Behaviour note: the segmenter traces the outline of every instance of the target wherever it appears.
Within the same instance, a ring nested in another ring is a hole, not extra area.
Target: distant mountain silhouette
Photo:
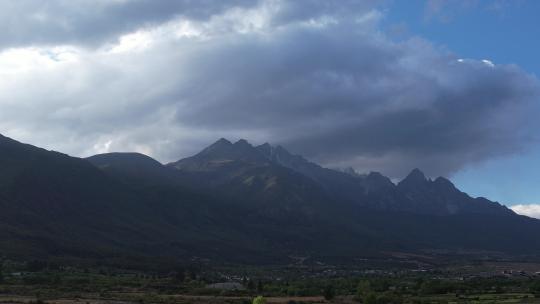
[[[254,147],[243,139],[234,143],[222,138],[196,155],[165,165],[145,155],[134,153],[108,153],[81,159],[23,144],[0,135],[0,252],[8,257],[23,259],[51,257],[88,260],[135,265],[147,263],[173,263],[199,258],[215,261],[242,263],[288,263],[291,255],[311,256],[321,260],[352,260],[362,256],[383,256],[391,252],[498,252],[506,254],[540,254],[540,221],[515,214],[507,208],[484,198],[473,198],[460,191],[447,179],[441,177],[431,180],[416,168],[397,185],[380,173],[358,174],[351,170],[345,172],[324,168],[288,151],[284,147],[265,144]]]
[[[175,172],[165,167],[157,161],[145,155],[138,153],[108,153],[96,155],[86,159],[100,169],[121,180],[128,183],[166,184],[174,184],[174,178]]]
[[[452,214],[467,213],[490,214],[514,214],[513,211],[499,204],[483,198],[472,198],[465,193],[459,191],[447,178],[439,177],[433,181],[427,179],[423,173],[418,169],[414,169],[408,176],[397,185],[398,191],[410,200],[413,204],[413,209],[423,213],[438,214]]]
[[[254,203],[259,204],[264,211],[281,213],[286,210],[290,211],[298,208],[311,209],[318,203],[328,200],[324,191],[312,179],[272,161],[245,140],[239,140],[234,144],[224,139],[220,140],[195,155],[167,165],[167,167],[176,169],[184,185],[197,189],[211,189],[237,202]],[[283,205],[285,209],[276,209],[275,205]]]

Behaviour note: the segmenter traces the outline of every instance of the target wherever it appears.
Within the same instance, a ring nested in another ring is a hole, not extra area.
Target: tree
[[[265,304],[267,303],[265,298],[263,296],[259,296],[257,297],[253,300],[252,304]]]
[[[362,299],[362,303],[367,304],[377,304],[377,297],[375,293],[373,292],[368,292],[368,293],[364,295],[365,296],[360,299]]]
[[[264,286],[262,281],[260,279],[257,284],[257,291],[258,293],[262,293],[264,290]]]
[[[335,291],[333,286],[331,285],[327,285],[324,290],[323,295],[326,300],[332,300],[335,296]]]
[[[371,281],[370,282],[371,290],[375,291],[376,292],[384,292],[388,290],[390,286],[390,284],[388,280],[384,278],[379,278]]]
[[[185,273],[185,269],[180,267],[179,268],[178,267],[174,273],[174,279],[178,282],[184,282],[186,277]]]
[[[535,280],[530,286],[530,292],[533,293],[536,298],[540,298],[540,280]]]
[[[357,288],[356,297],[359,299],[363,299],[367,296],[366,295],[372,292],[372,290],[370,282],[367,280],[361,280],[358,285]]]
[[[387,292],[382,294],[377,297],[377,304],[399,304],[403,303],[403,298],[400,296],[396,294],[389,292]]]

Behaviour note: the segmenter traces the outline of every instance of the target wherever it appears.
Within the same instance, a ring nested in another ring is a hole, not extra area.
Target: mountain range
[[[4,256],[21,259],[48,259],[79,260],[128,264],[154,263],[176,263],[196,259],[203,259],[210,262],[287,264],[297,256],[311,257],[323,261],[353,261],[357,258],[384,256],[390,253],[488,253],[514,255],[537,255],[540,251],[540,221],[516,214],[504,206],[484,198],[474,198],[460,191],[446,178],[429,179],[419,169],[415,169],[404,179],[396,184],[380,173],[359,174],[351,170],[342,171],[325,168],[289,152],[284,147],[267,144],[253,146],[244,139],[234,143],[222,138],[195,155],[169,164],[163,164],[145,155],[134,153],[106,153],[82,159],[20,143],[0,135],[0,251]]]

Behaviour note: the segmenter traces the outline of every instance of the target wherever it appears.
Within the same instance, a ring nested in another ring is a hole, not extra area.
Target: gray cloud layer
[[[141,27],[152,27],[177,16],[195,19],[205,19],[222,12],[231,5],[236,6],[252,6],[257,2],[246,0],[231,0],[227,1],[207,0],[194,1],[190,0],[58,0],[43,1],[29,0],[9,1],[0,2],[0,27],[3,29],[0,34],[0,46],[5,47],[22,46],[30,44],[80,44],[88,46],[94,46],[117,39],[118,35],[127,33]]]
[[[376,5],[363,1],[324,2],[308,1],[270,1],[229,3],[208,1],[130,1],[105,2],[89,10],[60,1],[40,10],[59,22],[39,21],[45,24],[42,34],[28,34],[34,25],[29,14],[8,26],[11,32],[0,37],[1,44],[20,47],[4,50],[0,55],[0,131],[19,139],[79,155],[115,150],[138,150],[168,162],[194,152],[218,137],[247,138],[256,143],[267,141],[284,144],[292,150],[330,166],[352,166],[361,171],[378,170],[398,178],[412,167],[420,167],[434,175],[447,175],[473,162],[520,151],[536,140],[534,132],[540,89],[538,80],[515,66],[493,64],[488,61],[462,59],[419,38],[392,42],[379,27],[379,20],[383,15]],[[74,12],[85,12],[83,17],[65,20]]]

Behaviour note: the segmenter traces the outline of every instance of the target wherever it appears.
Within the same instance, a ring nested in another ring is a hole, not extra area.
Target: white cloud
[[[112,48],[110,52],[117,53],[127,52],[134,51],[142,51],[147,48],[151,46],[152,42],[152,37],[149,32],[139,31],[134,33],[133,33],[122,36],[119,40],[119,43]]]
[[[494,67],[495,66],[493,62],[489,60],[485,59],[483,59],[482,62],[486,65],[490,67]]]
[[[513,211],[519,214],[531,217],[540,219],[540,204],[518,204],[520,205],[515,205],[510,207]]]

